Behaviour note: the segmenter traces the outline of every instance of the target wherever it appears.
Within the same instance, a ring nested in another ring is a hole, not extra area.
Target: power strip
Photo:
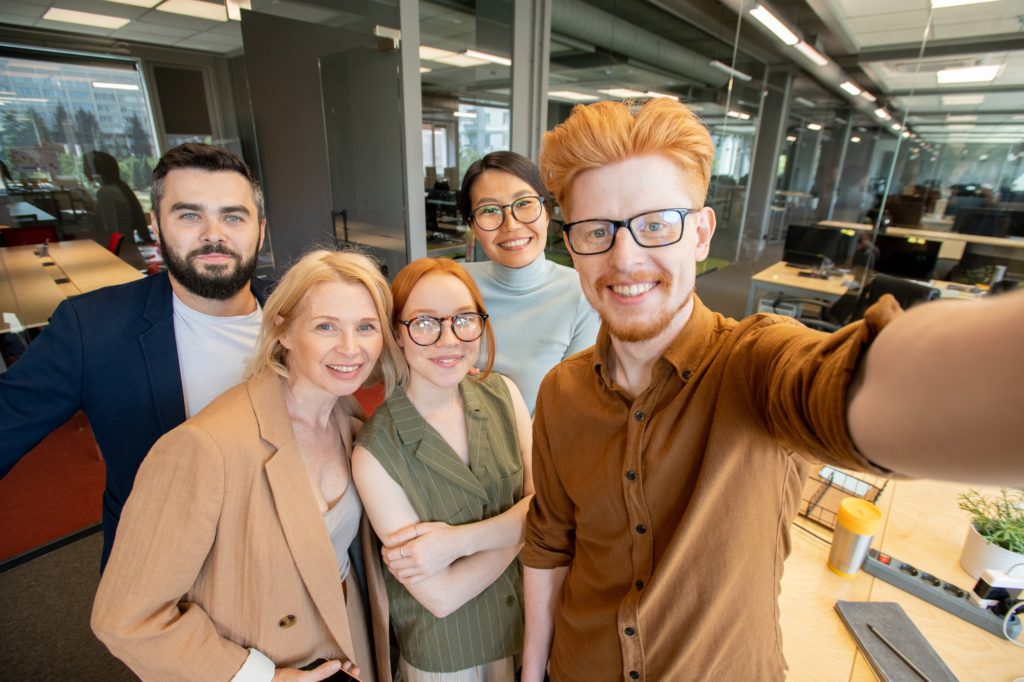
[[[990,610],[973,605],[969,600],[969,591],[944,581],[909,564],[871,548],[863,566],[865,572],[883,580],[973,624],[1003,638],[1003,618]],[[1017,639],[1022,629],[1020,618],[1014,615],[1006,626],[1006,633],[1013,639]]]

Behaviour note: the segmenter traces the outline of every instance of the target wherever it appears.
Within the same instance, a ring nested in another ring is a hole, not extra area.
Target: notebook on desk
[[[892,602],[861,602],[837,601],[835,608],[879,680],[886,682],[923,682],[923,678],[935,682],[958,682],[956,677],[906,614],[900,605]],[[892,649],[897,650],[919,669],[920,675]]]

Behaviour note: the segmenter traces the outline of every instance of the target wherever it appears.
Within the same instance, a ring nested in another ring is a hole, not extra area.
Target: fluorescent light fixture
[[[712,60],[710,63],[711,66],[719,70],[731,75],[740,80],[747,82],[752,80],[752,76],[733,68],[726,64],[718,60]]]
[[[549,91],[548,96],[552,98],[578,102],[589,101],[594,101],[600,99],[597,97],[592,95],[570,91]]]
[[[155,8],[155,10],[214,21],[226,22],[228,20],[226,7],[222,4],[216,4],[199,0],[167,0]]]
[[[947,121],[954,122],[968,122],[975,121],[979,118],[978,115],[970,114],[949,114],[946,118]]]
[[[825,66],[828,62],[827,58],[820,53],[808,43],[801,41],[796,44],[794,48],[817,66]]]
[[[766,8],[762,5],[758,5],[748,12],[787,45],[791,46],[799,43],[799,38]]]
[[[911,133],[909,131],[905,131],[901,134],[903,138],[907,138],[911,137]]]
[[[462,118],[473,119],[477,118],[477,114],[474,112],[470,112],[457,111],[453,112],[454,117]]]
[[[808,107],[814,107],[815,103],[812,101],[802,97],[794,97],[794,102],[803,106]]]
[[[50,7],[42,17],[47,20],[110,29],[118,29],[130,23],[130,19],[79,11]]]
[[[421,60],[432,61],[455,67],[469,67],[482,65],[488,63],[486,60],[438,48],[422,45],[419,48],[419,56]]]
[[[1002,68],[1002,65],[986,65],[982,66],[944,69],[937,72],[937,80],[938,84],[950,84],[984,82],[990,82],[996,78]]]
[[[5,98],[10,102],[16,101],[20,103],[48,103],[50,100],[46,98],[38,98],[18,97],[12,98]]]
[[[152,8],[163,0],[107,0],[111,2],[145,8]]]
[[[419,69],[419,73],[423,74],[424,73],[429,73],[433,70],[429,68],[421,66]]]
[[[511,59],[471,49],[468,49],[461,53],[468,57],[483,60],[483,61],[505,66],[511,66],[512,62]]]
[[[787,143],[788,142],[795,142],[797,139],[797,137],[792,135],[788,135],[786,138]]]
[[[600,93],[609,95],[613,97],[624,99],[642,97],[646,96],[644,92],[623,88],[613,88],[611,89],[603,89],[599,90]]]
[[[867,90],[863,90],[860,95],[869,102],[873,102],[877,101],[877,97]]]
[[[679,102],[679,97],[675,95],[650,90],[645,93],[647,97],[654,98],[666,98],[674,100]]]
[[[931,0],[931,7],[934,9],[941,8],[945,8],[964,5],[978,4],[995,1],[993,0]]]
[[[902,130],[902,125],[898,123],[894,123],[890,125],[890,128],[894,131],[898,131]]]
[[[822,130],[822,125],[817,123],[809,123],[806,127],[810,130],[814,131],[818,131]]]
[[[1024,120],[1024,114],[1018,114],[1013,116],[1012,115],[1012,120]]]
[[[743,120],[748,120],[752,117],[750,114],[733,110],[727,112],[727,116]]]
[[[419,46],[419,56],[421,60],[433,61],[437,61],[443,58],[457,56],[457,53],[450,51],[423,45]]]
[[[846,92],[852,96],[857,96],[863,91],[857,85],[850,81],[844,81],[840,86],[841,89]]]
[[[874,111],[874,113],[877,117],[883,120],[887,120],[891,119],[891,115],[883,108],[879,108]]]
[[[861,141],[861,137],[857,136],[853,136],[849,139],[851,143],[860,143]]]
[[[99,89],[105,89],[126,90],[137,91],[140,89],[138,85],[119,83],[97,82],[92,82],[92,87]]]
[[[981,94],[960,94],[956,95],[942,95],[942,102],[944,106],[971,105],[979,105],[983,103],[985,99],[985,95]]]
[[[226,7],[229,20],[237,21],[241,21],[241,9],[252,10],[252,5],[251,0],[226,0]]]

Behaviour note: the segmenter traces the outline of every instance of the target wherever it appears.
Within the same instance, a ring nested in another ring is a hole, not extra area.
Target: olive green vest
[[[467,467],[441,436],[422,417],[400,387],[395,389],[360,432],[358,440],[380,463],[390,476],[403,488],[420,519],[457,525],[481,521],[510,509],[523,495],[523,468],[513,406],[505,381],[494,373],[479,383],[466,378],[460,385],[465,410],[471,467]],[[414,667],[431,672],[454,672],[511,656],[521,651],[524,620],[520,561],[516,560],[482,593],[442,620],[429,613],[388,571],[384,571],[392,620],[402,656]]]

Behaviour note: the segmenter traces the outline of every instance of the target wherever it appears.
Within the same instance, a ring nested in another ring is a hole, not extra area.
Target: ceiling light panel
[[[51,7],[45,13],[42,18],[46,20],[110,29],[118,29],[130,23],[130,19],[125,18]]]
[[[111,2],[145,8],[152,8],[161,2],[163,0],[107,0]]]
[[[817,123],[809,123],[806,127],[810,130],[814,131],[818,131],[822,130],[822,125]]]
[[[463,53],[465,56],[504,66],[511,66],[511,59],[492,54],[470,49],[466,49]]]
[[[996,0],[931,0],[931,8],[936,9],[945,8],[966,5],[988,3]]]
[[[940,84],[953,84],[983,82],[991,82],[998,76],[1002,68],[1002,65],[985,65],[981,66],[943,69],[936,73],[937,81]]]
[[[547,95],[551,98],[577,102],[591,101],[595,101],[599,99],[598,97],[592,95],[571,91],[549,91]]]
[[[630,89],[622,88],[613,88],[611,89],[602,89],[598,91],[603,94],[622,99],[644,97],[646,93]]]
[[[825,66],[828,62],[827,58],[806,42],[800,41],[793,47],[799,52],[817,66]]]
[[[979,105],[983,103],[985,99],[985,95],[979,94],[959,94],[955,95],[942,95],[942,104],[946,106]]]
[[[800,42],[798,37],[780,20],[763,5],[759,5],[748,12],[763,25],[787,45],[793,46]]]
[[[161,4],[155,10],[214,21],[224,22],[228,21],[227,11],[225,5],[197,0],[166,0]]]
[[[840,88],[852,96],[856,96],[861,94],[862,90],[856,85],[850,81],[844,81],[840,86]]]

